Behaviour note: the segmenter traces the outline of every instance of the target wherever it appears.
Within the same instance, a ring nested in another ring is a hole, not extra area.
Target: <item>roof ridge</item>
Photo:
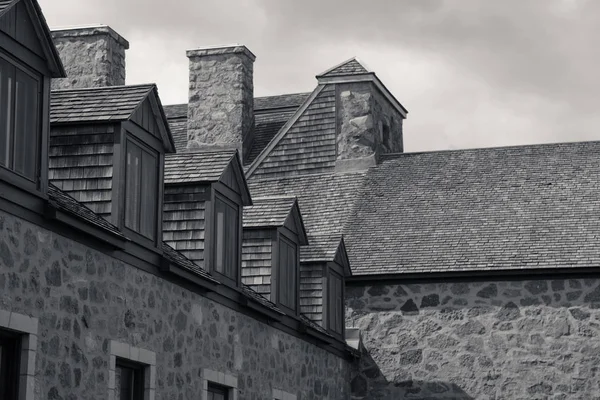
[[[253,197],[253,200],[293,200],[297,200],[297,196],[283,196],[285,195],[279,196],[276,195],[272,196],[267,196]]]
[[[374,73],[371,69],[366,66],[358,57],[354,56],[332,67],[321,73],[316,76],[317,78],[326,76],[330,74],[340,68],[354,61],[360,65],[364,71],[356,72],[347,72],[342,74],[350,75]]]

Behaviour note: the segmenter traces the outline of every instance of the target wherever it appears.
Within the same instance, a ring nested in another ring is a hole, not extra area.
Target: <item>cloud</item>
[[[474,0],[381,0],[369,2],[354,0],[202,0],[176,0],[169,3],[154,0],[39,0],[52,26],[100,22],[111,25],[132,43],[128,56],[128,82],[156,81],[165,104],[185,101],[187,94],[187,68],[186,49],[206,45],[237,42],[246,44],[257,56],[255,67],[255,93],[259,95],[312,90],[316,83],[314,75],[356,54],[371,67],[410,112],[405,127],[406,149],[410,151],[598,139],[600,92],[600,76],[596,71],[600,61],[600,2],[592,0],[509,0],[501,2]]]

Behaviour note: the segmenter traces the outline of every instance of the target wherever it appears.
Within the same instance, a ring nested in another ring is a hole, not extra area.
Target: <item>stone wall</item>
[[[358,83],[338,84],[339,102],[338,116],[337,159],[341,160],[365,158],[388,153],[398,153],[403,151],[402,117],[376,89],[371,83]]]
[[[347,287],[347,325],[357,326],[362,332],[367,352],[362,360],[360,370],[352,379],[353,399],[600,399],[600,279],[573,279],[569,280],[548,280],[390,285]]]
[[[249,146],[254,123],[253,64],[256,57],[244,46],[192,50],[186,52],[189,59],[189,91],[188,114],[188,147],[197,147],[233,145],[239,148],[241,156],[243,146]]]
[[[60,89],[83,88],[114,86],[124,85],[126,76],[125,61],[125,52],[129,47],[129,43],[109,27],[105,26],[52,31],[54,42],[67,73],[67,78],[57,79],[52,79],[52,90]]]
[[[204,368],[238,377],[239,399],[271,399],[272,387],[297,394],[299,399],[349,399],[349,365],[342,359],[324,350],[158,277],[118,261],[90,248],[7,214],[0,212],[0,309],[29,315],[39,319],[38,353],[35,362],[35,400],[108,399],[109,342],[114,340],[156,352],[156,399],[197,399],[202,386],[200,371]]]

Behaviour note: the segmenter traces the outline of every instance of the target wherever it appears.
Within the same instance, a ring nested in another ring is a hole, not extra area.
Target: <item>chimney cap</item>
[[[197,57],[202,57],[220,55],[240,53],[246,55],[253,63],[257,57],[244,45],[239,44],[234,44],[226,45],[210,46],[202,47],[194,49],[187,50],[186,54],[188,58]]]
[[[53,39],[87,36],[103,35],[109,35],[122,46],[127,50],[129,47],[129,42],[108,25],[100,24],[90,24],[92,25],[69,26],[52,28],[51,31]]]

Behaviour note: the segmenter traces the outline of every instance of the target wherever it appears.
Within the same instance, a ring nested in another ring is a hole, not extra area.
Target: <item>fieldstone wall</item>
[[[338,120],[339,128],[337,140],[337,159],[340,160],[363,158],[374,155],[377,147],[377,137],[372,112],[372,91],[369,83],[356,83],[352,84],[338,85],[339,101]]]
[[[373,115],[374,121],[377,121],[377,135],[379,136],[378,145],[378,154],[399,153],[403,153],[403,118],[378,91],[374,91],[373,96]]]
[[[241,155],[242,146],[249,147],[254,121],[253,64],[256,57],[244,46],[191,50],[186,53],[189,59],[188,145],[188,147],[204,147],[212,145],[234,144],[239,147]]]
[[[125,52],[129,47],[129,43],[109,27],[105,26],[52,31],[54,42],[67,73],[67,78],[52,79],[52,90],[63,89],[101,87],[125,85],[126,74],[125,63]]]
[[[271,399],[272,387],[299,395],[299,399],[349,399],[350,366],[342,359],[322,349],[207,299],[167,281],[116,260],[89,248],[0,211],[0,309],[29,315],[39,319],[38,353],[35,362],[35,400],[66,400],[107,399],[108,390],[109,344],[112,339],[155,352],[157,356],[156,377],[156,399],[198,399],[202,385],[200,371],[205,368],[238,377],[239,399]]]
[[[447,283],[347,287],[347,325],[357,326],[362,331],[366,352],[352,381],[353,399],[600,399],[600,279],[574,279],[570,280],[537,280],[493,282]]]
[[[402,117],[370,83],[358,83],[338,84],[339,99],[338,122],[339,128],[337,140],[337,160],[343,160],[364,158],[389,153],[398,153],[403,151]]]

